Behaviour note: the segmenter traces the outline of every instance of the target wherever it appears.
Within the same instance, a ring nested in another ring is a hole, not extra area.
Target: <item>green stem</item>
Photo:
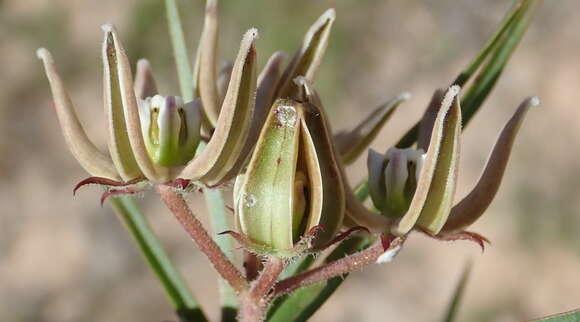
[[[307,321],[334,292],[342,283],[349,274],[332,278],[324,282],[299,289],[288,295],[283,295],[276,300],[268,312],[268,321],[272,322],[295,321]],[[344,241],[325,259],[325,263],[333,262],[364,249],[371,245],[372,241],[368,238],[357,235]],[[298,272],[304,271],[307,267],[301,266]]]
[[[211,219],[214,232],[220,232],[230,230],[232,229],[227,217],[228,215],[226,211],[225,203],[221,192],[217,190],[205,189],[204,194],[207,206],[211,215]],[[222,322],[235,321],[237,314],[238,301],[236,293],[227,282],[220,278],[219,281],[219,288],[222,307]],[[231,238],[224,236],[222,236],[214,239],[219,247],[229,260],[233,262],[235,260],[233,252],[234,246]]]
[[[469,262],[464,269],[461,277],[456,288],[453,296],[444,318],[442,322],[452,322],[456,321],[457,312],[459,308],[459,305],[463,297],[472,266],[472,262]]]
[[[169,25],[170,35],[172,45],[175,59],[181,93],[184,101],[191,101],[194,96],[194,86],[193,71],[191,67],[183,30],[178,8],[175,0],[165,0],[167,17]],[[225,204],[221,192],[216,190],[205,189],[204,194],[212,222],[214,230],[219,232],[232,229],[228,223]],[[222,308],[222,321],[234,321],[237,314],[237,298],[235,292],[227,282],[220,278],[220,292]],[[230,261],[234,261],[232,253],[233,245],[229,238],[223,237],[221,238],[214,238],[220,249],[227,256]],[[197,151],[201,151],[204,147],[204,144],[200,144]]]
[[[165,1],[171,41],[173,48],[174,56],[176,64],[180,88],[182,96],[185,102],[190,102],[193,98],[193,78],[189,55],[187,53],[187,49],[182,25],[177,5],[175,0],[167,0]]]
[[[178,315],[182,321],[208,321],[183,279],[172,263],[163,247],[133,199],[129,197],[111,197],[110,202],[113,208],[123,222],[135,241],[150,267],[153,271],[164,288],[167,295],[171,301]]]

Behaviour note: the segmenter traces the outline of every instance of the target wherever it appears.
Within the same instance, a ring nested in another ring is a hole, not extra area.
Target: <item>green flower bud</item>
[[[291,257],[299,254],[309,248],[324,245],[330,241],[342,224],[342,214],[344,207],[344,191],[331,186],[332,178],[325,167],[329,167],[327,157],[323,149],[319,149],[313,135],[317,129],[310,128],[309,120],[311,113],[305,105],[291,100],[278,100],[274,104],[269,114],[245,174],[238,176],[234,189],[236,214],[241,231],[249,242],[245,245],[254,251],[282,257]],[[314,236],[308,233],[318,226],[324,231]],[[338,191],[331,195],[330,191]]]
[[[165,97],[158,95],[139,101],[139,114],[141,123],[141,127],[147,151],[154,162],[159,165],[167,167],[179,166],[185,164],[192,159],[196,151],[200,138],[200,121],[201,119],[199,101],[196,100],[184,105],[182,98],[175,96],[169,96]]]
[[[407,212],[416,189],[419,176],[424,160],[425,154],[423,150],[390,148],[385,155],[380,154],[373,150],[369,150],[368,162],[369,174],[369,191],[375,207],[380,210],[382,214],[392,218],[400,218]]]

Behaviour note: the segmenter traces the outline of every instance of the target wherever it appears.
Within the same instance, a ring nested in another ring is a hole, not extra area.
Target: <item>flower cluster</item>
[[[134,193],[147,186],[155,186],[161,192],[162,198],[224,277],[242,293],[248,288],[247,281],[220,253],[195,219],[185,202],[168,189],[186,192],[193,186],[211,189],[234,182],[233,195],[237,228],[228,232],[249,252],[275,259],[295,257],[310,252],[318,252],[358,230],[365,230],[382,241],[382,247],[370,249],[359,258],[354,254],[349,267],[353,269],[386,253],[391,258],[394,248],[402,243],[410,232],[417,230],[441,240],[469,239],[483,245],[485,237],[465,230],[483,214],[498,191],[517,132],[528,109],[540,101],[535,97],[526,99],[503,128],[479,180],[471,192],[454,206],[455,193],[459,164],[462,117],[459,84],[436,91],[419,124],[417,147],[390,147],[384,154],[368,149],[368,191],[375,209],[369,209],[356,195],[345,173],[345,167],[363,154],[400,104],[411,97],[404,93],[381,105],[351,130],[333,133],[322,102],[313,84],[327,46],[335,17],[334,9],[327,10],[308,30],[302,44],[283,70],[284,53],[275,52],[258,75],[256,54],[257,29],[250,29],[244,34],[235,61],[217,73],[217,0],[207,3],[205,22],[192,74],[193,98],[189,101],[173,95],[162,96],[157,91],[152,69],[146,60],[138,61],[134,79],[131,66],[117,32],[111,25],[103,26],[102,58],[104,74],[104,102],[107,125],[109,154],[99,151],[85,133],[51,55],[46,49],[39,49],[37,54],[44,64],[64,137],[73,155],[92,177],[84,180],[74,188],[93,183],[108,187],[102,199],[114,194]],[[280,283],[279,293],[289,292],[294,286]],[[281,270],[282,266],[274,260],[271,270]]]

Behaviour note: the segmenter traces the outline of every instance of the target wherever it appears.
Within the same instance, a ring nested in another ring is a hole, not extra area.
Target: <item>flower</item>
[[[193,158],[200,140],[201,120],[206,115],[199,97],[185,104],[179,96],[156,96],[156,87],[149,64],[142,59],[139,63],[134,87],[129,61],[115,29],[110,24],[102,27],[105,34],[102,52],[105,85],[104,98],[109,137],[109,155],[102,153],[88,138],[75,112],[72,102],[58,73],[52,56],[48,50],[42,48],[37,51],[37,56],[42,60],[53,93],[56,110],[67,145],[77,160],[94,177],[82,183],[98,183],[110,186],[132,185],[141,178],[155,184],[171,184],[176,179],[188,181],[194,180],[211,185],[221,183],[229,172],[236,172],[235,167],[241,167],[249,151],[240,149],[247,141],[254,110],[256,80],[255,75],[255,53],[254,44],[258,32],[254,29],[249,30],[243,37],[239,54],[232,69],[229,85],[224,97],[219,119],[205,150]]]
[[[384,155],[370,149],[367,161],[369,177],[369,191],[374,205],[381,213],[392,221],[389,227],[391,233],[397,236],[403,236],[416,227],[431,235],[445,235],[460,233],[479,218],[488,207],[499,188],[515,137],[526,113],[530,107],[540,103],[537,97],[528,98],[523,102],[501,132],[489,158],[484,171],[475,187],[462,201],[453,206],[459,161],[459,151],[461,128],[461,109],[459,103],[459,86],[451,86],[443,96],[441,90],[436,93],[422,121],[418,148],[401,149],[391,148]]]

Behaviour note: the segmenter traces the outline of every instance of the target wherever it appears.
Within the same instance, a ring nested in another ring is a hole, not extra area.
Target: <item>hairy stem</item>
[[[195,216],[182,196],[176,192],[170,187],[159,185],[157,189],[160,195],[162,200],[174,215],[197,245],[201,251],[205,254],[221,277],[229,283],[235,291],[239,293],[245,291],[248,287],[248,283],[241,273],[224,254],[219,247],[203,227],[201,223]]]
[[[378,241],[373,246],[348,256],[329,263],[297,275],[292,276],[281,281],[274,287],[273,294],[275,296],[286,294],[303,287],[315,284],[335,277],[347,274],[353,271],[358,270],[368,265],[376,263],[380,256],[384,254],[386,249],[384,242]],[[396,239],[388,245],[389,248],[395,247],[400,244],[401,239]]]
[[[250,322],[263,321],[265,317],[265,313],[268,303],[271,298],[269,295],[277,280],[285,266],[285,262],[279,258],[272,257],[264,266],[264,268],[258,278],[252,285],[251,289],[246,293],[241,296],[239,315],[239,321],[244,322]]]

